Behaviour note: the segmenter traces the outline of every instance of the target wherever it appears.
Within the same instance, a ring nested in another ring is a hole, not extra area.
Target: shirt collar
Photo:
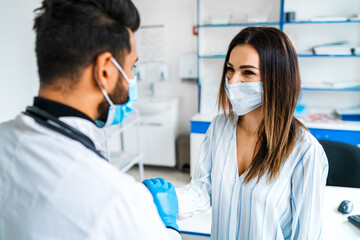
[[[40,97],[34,97],[34,106],[35,106],[58,118],[62,121],[66,123],[80,131],[86,135],[94,142],[96,149],[100,151],[103,156],[107,156],[107,152],[106,145],[107,145],[106,138],[107,140],[106,133],[106,129],[98,128],[95,123],[90,117],[83,113],[69,106],[53,101]]]
[[[95,124],[93,120],[90,117],[76,109],[58,102],[53,101],[45,98],[39,97],[35,97],[34,99],[34,103],[33,105],[41,109],[58,118],[63,117],[77,117],[85,119],[90,121]]]

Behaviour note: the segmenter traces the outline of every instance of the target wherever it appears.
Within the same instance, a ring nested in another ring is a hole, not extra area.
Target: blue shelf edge
[[[185,231],[180,230],[179,232],[182,234],[192,235],[199,236],[207,237],[211,237],[211,236],[210,234],[202,233],[195,232]]]
[[[360,58],[360,55],[323,55],[307,54],[298,54],[298,57],[305,58]]]
[[[300,89],[307,91],[339,91],[337,92],[346,91],[354,91],[352,92],[360,91],[360,87],[352,88],[313,88],[307,87],[303,87]]]
[[[298,57],[301,58],[360,58],[360,55],[318,55],[298,54]],[[223,55],[219,54],[220,55],[200,55],[197,57],[206,59],[213,58],[225,58],[226,56],[227,55]]]
[[[329,24],[346,23],[360,23],[360,20],[347,20],[345,21],[298,21],[284,22],[284,25],[299,24]]]
[[[197,57],[202,58],[224,58],[227,56],[225,55],[200,55]]]
[[[280,25],[280,22],[260,22],[256,23],[250,22],[248,23],[243,23],[225,24],[202,24],[198,25],[198,28],[204,28],[221,27],[234,27],[251,26],[273,26]]]

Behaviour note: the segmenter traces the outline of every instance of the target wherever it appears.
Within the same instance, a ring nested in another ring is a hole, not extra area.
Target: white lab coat
[[[173,230],[165,228],[158,214],[151,195],[144,185],[137,182],[131,177],[118,171],[104,160],[78,142],[36,123],[31,117],[20,114],[16,119],[0,125],[0,240],[13,240],[24,239],[28,240],[83,239],[95,240],[110,239],[138,240],[143,239],[181,239],[179,234]],[[102,147],[98,144],[104,140],[103,131],[87,120],[75,117],[62,117],[59,119],[78,129],[92,139],[98,149]]]

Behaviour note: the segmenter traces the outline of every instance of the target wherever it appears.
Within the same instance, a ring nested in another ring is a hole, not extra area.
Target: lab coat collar
[[[96,149],[100,151],[102,155],[108,158],[107,143],[106,130],[97,127],[94,122],[90,117],[76,109],[66,105],[58,102],[52,101],[48,99],[40,97],[34,97],[34,106],[35,106],[41,109],[58,118],[59,120],[64,122],[75,128],[87,136],[92,140],[95,145]]]
[[[36,97],[35,96],[33,105],[58,118],[61,117],[69,116],[82,118],[87,120],[95,124],[93,120],[87,115],[80,111],[74,108],[64,104],[54,101],[41,97]]]
[[[96,149],[100,151],[102,155],[107,157],[108,155],[106,144],[107,144],[106,130],[101,128],[98,128],[94,123],[83,118],[77,117],[63,116],[65,117],[60,117],[59,120],[64,122],[69,125],[75,128],[87,136],[94,142]]]

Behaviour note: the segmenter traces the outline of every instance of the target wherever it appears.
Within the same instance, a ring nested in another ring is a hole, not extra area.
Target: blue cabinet
[[[360,131],[356,131],[332,129],[325,129],[309,128],[309,129],[311,133],[316,139],[321,140],[326,140],[342,142],[358,146],[360,146]]]
[[[328,140],[342,142],[354,145],[360,147],[360,131],[350,130],[327,129],[312,128],[309,128],[309,129],[311,133],[316,139],[321,140]],[[210,126],[211,122],[205,121],[191,121],[191,133],[200,134],[205,134],[209,126]]]

